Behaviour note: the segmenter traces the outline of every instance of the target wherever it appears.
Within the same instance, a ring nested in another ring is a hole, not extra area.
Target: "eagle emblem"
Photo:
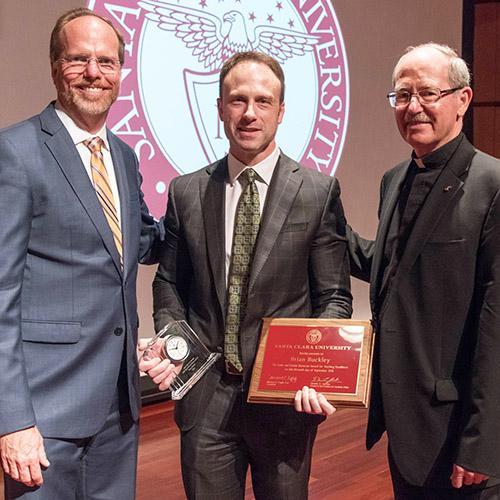
[[[349,110],[349,74],[343,38],[332,0],[269,0],[263,1],[237,0],[87,0],[88,7],[113,21],[123,34],[126,56],[122,69],[120,95],[111,109],[107,122],[109,129],[132,147],[138,156],[143,180],[142,187],[152,213],[158,217],[164,214],[168,185],[175,176],[191,172],[226,155],[228,146],[223,125],[218,115],[216,103],[219,92],[219,75],[224,62],[236,53],[249,50],[259,51],[275,58],[282,65],[286,80],[286,118],[278,130],[277,141],[282,150],[306,167],[331,175],[338,166],[346,135]]]
[[[238,52],[253,50],[268,54],[283,63],[288,59],[312,51],[319,38],[315,36],[288,29],[265,25],[256,26],[253,31],[249,30],[244,17],[239,11],[231,10],[227,12],[221,17],[196,9],[157,0],[144,0],[138,2],[139,6],[148,11],[145,18],[156,23],[160,29],[174,33],[176,37],[182,40],[185,45],[205,68],[210,71],[220,70],[225,60]]]

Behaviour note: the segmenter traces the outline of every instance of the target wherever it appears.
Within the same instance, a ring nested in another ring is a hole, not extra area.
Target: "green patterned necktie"
[[[240,325],[246,311],[248,284],[254,246],[258,234],[260,222],[260,204],[259,195],[255,181],[257,176],[254,170],[249,168],[244,170],[240,175],[248,181],[241,194],[236,211],[231,258],[229,270],[228,285],[227,310],[225,328],[225,336],[224,353],[226,361],[226,368],[229,373],[240,373],[243,369],[240,353],[239,342]]]

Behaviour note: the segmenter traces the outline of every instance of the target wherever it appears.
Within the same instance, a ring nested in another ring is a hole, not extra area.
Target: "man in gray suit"
[[[153,245],[160,231],[143,203],[136,155],[104,126],[108,110],[118,96],[124,45],[122,37],[109,22],[87,9],[75,9],[60,17],[53,31],[50,48],[52,75],[58,98],[40,114],[0,132],[0,303],[0,456],[5,475],[5,498],[51,499],[134,499],[139,407],[138,372],[136,352],[138,322],[135,291],[138,262],[154,260]]]
[[[401,136],[413,149],[411,157],[387,172],[381,183],[380,221],[375,242],[364,240],[354,233],[350,235],[353,274],[371,282],[371,304],[377,331],[372,391],[366,445],[371,448],[387,430],[390,465],[396,499],[496,499],[500,498],[500,255],[500,161],[474,149],[462,132],[463,119],[472,97],[469,72],[466,64],[450,47],[429,43],[408,50],[397,63],[393,75],[394,90],[388,95]]]
[[[181,459],[185,490],[189,499],[215,498],[236,500],[244,497],[247,468],[251,467],[254,493],[257,499],[306,499],[312,449],[318,423],[334,410],[324,397],[306,387],[296,395],[296,407],[247,403],[246,398],[262,324],[262,317],[350,317],[351,301],[344,217],[337,180],[301,166],[280,152],[275,141],[275,135],[284,113],[284,77],[280,65],[272,58],[256,52],[243,52],[226,61],[221,72],[218,108],[229,142],[228,156],[197,172],[176,178],[170,185],[166,227],[168,241],[160,255],[160,266],[154,282],[154,315],[157,330],[173,319],[187,321],[210,350],[225,353],[221,362],[204,376],[176,406],[176,421],[181,431]],[[141,361],[141,365],[162,389],[170,383],[172,366],[156,360]]]

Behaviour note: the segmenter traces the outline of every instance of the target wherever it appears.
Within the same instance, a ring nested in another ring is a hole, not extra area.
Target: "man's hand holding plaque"
[[[143,351],[139,363],[139,369],[147,373],[160,390],[171,389],[171,399],[180,400],[206,372],[218,358],[221,354],[209,352],[196,334],[184,320],[170,322],[149,342],[139,344],[139,351]]]
[[[324,394],[318,392],[313,388],[305,386],[296,392],[294,399],[294,406],[296,411],[311,414],[329,416],[333,414],[336,410],[336,409],[327,399]]]

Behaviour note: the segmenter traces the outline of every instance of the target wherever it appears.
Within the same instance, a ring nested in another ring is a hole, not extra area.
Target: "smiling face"
[[[80,127],[91,132],[96,132],[104,125],[108,110],[119,94],[120,76],[120,69],[111,73],[103,74],[94,60],[90,61],[82,72],[76,71],[68,66],[62,59],[52,63],[52,77],[57,90],[58,100],[63,108]],[[96,58],[105,57],[118,60],[119,42],[115,33],[111,27],[100,19],[93,16],[81,16],[67,23],[60,33],[61,51],[60,58],[78,56],[92,57]]]
[[[469,87],[465,87],[443,97],[433,104],[421,104],[414,95],[408,105],[395,107],[395,115],[398,127],[403,139],[413,147],[418,158],[428,154],[455,138],[461,131],[463,123],[463,118],[472,97],[472,91]],[[411,51],[400,60],[395,80],[395,90],[406,90],[412,93],[422,89],[431,87],[445,90],[453,87],[449,80],[449,58],[438,50],[431,48],[422,48]]]
[[[239,160],[247,165],[255,165],[267,157],[275,149],[275,137],[278,126],[282,121],[284,113],[284,104],[280,102],[281,85],[279,79],[266,64],[249,60],[236,64],[229,72],[223,81],[222,94],[218,101],[218,109],[220,118],[224,123],[225,132],[230,144],[230,152]]]

